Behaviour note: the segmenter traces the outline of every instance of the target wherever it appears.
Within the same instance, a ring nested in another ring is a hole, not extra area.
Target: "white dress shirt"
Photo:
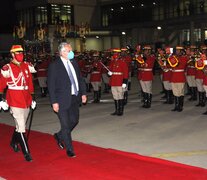
[[[77,89],[78,92],[79,90],[78,82],[75,70],[71,62],[69,61],[71,60],[68,60],[62,57],[60,57],[66,69],[66,71],[68,71],[67,67],[68,68],[67,62],[69,64],[71,72],[72,72],[75,82]],[[74,87],[72,84],[71,89],[71,94],[74,95],[75,93]]]

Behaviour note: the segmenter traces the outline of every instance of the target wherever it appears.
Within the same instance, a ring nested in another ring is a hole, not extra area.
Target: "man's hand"
[[[59,104],[58,103],[53,103],[55,104],[52,104],[53,109],[57,114],[59,110]]]
[[[0,101],[0,108],[1,108],[5,111],[9,109],[9,107],[7,103],[8,102],[2,101]]]
[[[124,83],[122,85],[123,90],[124,89],[125,89],[127,85]]]
[[[111,76],[113,73],[110,71],[108,71],[108,75]]]
[[[87,96],[86,95],[82,95],[82,103],[85,104],[87,103]]]
[[[34,110],[36,107],[36,101],[32,100],[31,108]]]

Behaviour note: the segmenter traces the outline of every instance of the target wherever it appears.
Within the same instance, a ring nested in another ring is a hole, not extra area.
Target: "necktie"
[[[78,95],[78,91],[76,85],[74,77],[70,67],[69,62],[67,62],[67,69],[68,73],[71,83],[72,87],[74,87],[74,92],[76,96]]]

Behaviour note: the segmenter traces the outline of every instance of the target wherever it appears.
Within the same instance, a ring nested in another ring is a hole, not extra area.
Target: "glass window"
[[[183,29],[183,40],[186,42],[190,41],[190,30],[189,29],[185,29],[184,31]]]
[[[37,8],[36,6],[35,13],[35,24],[38,24],[43,23],[47,24],[47,7],[45,6],[38,6]]]
[[[207,30],[205,30],[205,40],[207,40]]]
[[[52,24],[58,24],[63,21],[68,23],[72,24],[72,9],[70,5],[63,5],[55,4],[51,4],[51,14]]]
[[[195,41],[199,42],[200,40],[201,42],[201,29],[199,28],[200,29],[195,29],[194,31]]]

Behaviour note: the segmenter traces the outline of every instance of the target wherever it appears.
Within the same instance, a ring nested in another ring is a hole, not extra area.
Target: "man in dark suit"
[[[79,69],[78,64],[74,59],[74,54],[71,46],[69,43],[63,42],[58,46],[59,54],[60,56],[52,63],[50,65],[48,71],[48,87],[50,99],[54,112],[56,112],[60,121],[61,129],[59,132],[54,134],[54,138],[56,139],[58,146],[62,149],[66,148],[67,155],[70,157],[75,157],[75,155],[72,144],[72,140],[71,133],[74,128],[78,123],[79,119],[79,110],[80,100],[82,100],[82,103],[86,103],[87,99],[86,94],[86,86],[84,81],[80,74],[80,70]]]

